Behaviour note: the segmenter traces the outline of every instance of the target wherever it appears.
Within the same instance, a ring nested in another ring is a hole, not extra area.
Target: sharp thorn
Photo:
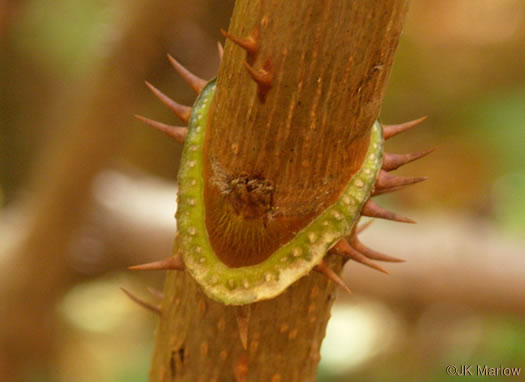
[[[401,262],[405,262],[405,260],[386,255],[367,247],[359,241],[358,237],[355,235],[350,238],[349,246],[357,251],[366,257],[370,259],[380,261],[397,263]]]
[[[437,147],[421,152],[405,154],[384,153],[384,157],[382,167],[386,171],[392,171],[404,165],[414,161],[423,157],[433,152]]]
[[[364,205],[361,212],[361,215],[364,216],[380,218],[394,221],[415,224],[413,223],[417,223],[413,220],[396,214],[381,207],[371,200],[368,200]]]
[[[258,95],[262,102],[265,102],[266,95],[272,86],[273,77],[271,69],[271,61],[268,60],[265,65],[263,69],[256,70],[245,61],[244,62],[245,67],[252,78],[257,84],[258,88]]]
[[[187,132],[187,127],[181,127],[169,125],[156,121],[149,119],[139,115],[135,115],[136,118],[154,128],[159,131],[163,132],[172,138],[179,143],[182,144],[184,143]]]
[[[248,54],[253,55],[257,53],[258,49],[258,45],[259,29],[256,27],[248,37],[237,37],[231,34],[223,29],[220,30],[224,37],[228,39],[240,47],[246,50]]]
[[[271,71],[264,69],[256,70],[252,67],[245,61],[244,60],[244,64],[248,72],[254,81],[256,81],[259,86],[270,88],[272,84],[272,80],[273,76],[272,77]]]
[[[248,338],[248,330],[249,322],[251,311],[250,305],[245,305],[243,306],[238,306],[236,310],[236,317],[238,325],[241,342],[244,349],[247,350]]]
[[[409,129],[418,125],[428,118],[425,116],[418,119],[399,124],[391,125],[383,125],[383,135],[385,140],[387,140],[394,136],[399,134]]]
[[[391,187],[393,188],[381,189],[374,189],[374,190],[371,195],[373,196],[377,196],[382,194],[394,192],[400,190],[404,188],[402,187]]]
[[[200,78],[189,71],[170,55],[167,56],[169,60],[175,69],[198,95],[205,86],[206,82],[204,79]]]
[[[133,270],[177,270],[181,271],[185,269],[184,264],[180,255],[175,256],[171,256],[165,259],[160,260],[149,263],[138,265],[128,267],[128,269]]]
[[[334,247],[335,250],[349,258],[357,262],[379,271],[386,274],[389,274],[389,272],[377,264],[370,260],[365,256],[350,246],[346,240],[347,239],[341,239]]]
[[[155,288],[149,287],[147,289],[151,295],[158,297],[159,299],[163,299],[164,297],[164,296],[163,292]]]
[[[339,285],[342,288],[349,294],[351,294],[351,292],[342,279],[331,269],[327,263],[322,260],[319,264],[314,267],[316,271],[321,273],[332,281]]]
[[[428,179],[427,177],[400,177],[392,175],[385,170],[381,170],[376,180],[375,189],[379,190],[384,189],[390,189],[396,187],[401,187],[410,185],[418,183]]]
[[[192,108],[188,106],[180,104],[170,98],[148,82],[145,82],[148,87],[158,99],[177,115],[184,123],[188,123],[192,110]]]
[[[217,44],[219,58],[221,62],[222,62],[224,51],[223,45],[222,45],[220,41],[218,41]]]
[[[129,291],[124,288],[120,288],[129,298],[140,306],[145,308],[160,315],[162,313],[161,308],[160,306],[149,303],[141,299],[134,295]]]
[[[357,234],[361,233],[368,229],[372,224],[375,220],[373,219],[371,219],[365,223],[362,224],[357,227],[356,226],[355,233]]]

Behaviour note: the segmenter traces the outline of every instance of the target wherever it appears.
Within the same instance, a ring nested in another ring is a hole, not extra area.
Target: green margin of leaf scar
[[[359,216],[363,205],[368,199],[382,163],[383,149],[382,128],[377,120],[373,125],[367,155],[360,169],[352,178],[338,200],[298,233],[295,238],[274,252],[270,257],[260,264],[237,268],[230,268],[223,264],[215,254],[211,246],[206,229],[203,196],[203,154],[202,150],[206,124],[206,117],[216,86],[215,79],[208,83],[196,101],[191,116],[178,177],[179,187],[179,201],[177,213],[178,237],[175,249],[181,251],[186,268],[209,297],[228,305],[243,305],[277,296],[295,281],[309,273],[315,265],[319,264],[328,250],[342,238],[350,233]]]

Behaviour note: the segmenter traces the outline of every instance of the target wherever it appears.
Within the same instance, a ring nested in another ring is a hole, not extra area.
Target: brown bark
[[[409,0],[351,1],[265,1],[237,0],[229,32],[242,38],[258,28],[259,47],[255,56],[228,42],[219,75],[218,87],[210,113],[205,145],[207,228],[214,248],[237,266],[260,261],[285,242],[336,199],[360,165],[368,145],[370,128],[379,111]],[[150,381],[243,381],[242,375],[248,361],[248,381],[313,381],[315,377],[321,343],[329,316],[335,287],[318,274],[301,279],[278,298],[251,305],[247,353],[242,349],[236,321],[236,307],[228,307],[208,299],[188,275],[173,272],[168,274]],[[260,215],[260,209],[236,205],[221,192],[220,182],[236,184],[246,178],[272,185],[271,208],[278,212],[270,222],[263,219],[248,220],[230,218],[238,226],[229,237],[214,229],[222,213],[233,210],[242,217]],[[271,87],[259,88],[247,71],[245,60],[256,70],[265,69],[272,73]],[[235,233],[251,228],[251,237],[264,237],[260,244],[243,248],[231,244],[237,240]],[[341,259],[333,257],[329,261],[339,272],[342,266]]]

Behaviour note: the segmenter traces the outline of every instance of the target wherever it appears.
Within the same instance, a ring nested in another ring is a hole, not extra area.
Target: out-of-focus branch
[[[122,18],[125,25],[115,26],[114,36],[118,36],[102,50],[103,56],[89,81],[74,92],[70,102],[65,102],[58,129],[58,134],[34,168],[33,198],[27,201],[25,210],[27,214],[23,236],[16,242],[4,267],[0,290],[1,311],[0,332],[0,381],[19,381],[21,369],[27,373],[36,363],[43,373],[49,372],[55,340],[53,328],[55,324],[53,306],[67,286],[71,276],[68,262],[65,255],[71,243],[71,238],[85,214],[90,198],[91,183],[96,174],[108,165],[129,131],[127,125],[136,103],[136,90],[155,58],[161,54],[161,48],[155,44],[169,23],[173,22],[175,2],[171,0],[138,0],[126,5],[126,16]]]
[[[406,259],[406,263],[387,266],[391,273],[389,277],[372,272],[357,265],[346,267],[345,277],[356,292],[374,296],[397,303],[426,304],[440,302],[450,304],[463,304],[484,310],[516,313],[525,316],[525,241],[506,236],[488,223],[475,218],[451,214],[433,213],[416,219],[419,225],[408,227],[396,224],[380,223],[363,234],[363,241],[375,249]]]
[[[419,224],[412,226],[379,221],[361,235],[362,241],[375,249],[406,259],[406,263],[385,265],[392,275],[388,276],[351,262],[347,267],[344,276],[351,289],[355,292],[380,298],[391,302],[415,304],[426,304],[441,302],[464,304],[482,309],[525,314],[525,302],[522,295],[525,290],[525,243],[504,236],[488,224],[450,213],[438,215],[434,213],[417,217]],[[172,213],[175,209],[176,186],[153,179],[143,178],[137,180],[116,172],[107,172],[97,180],[96,194],[97,217],[93,224],[103,227],[102,231],[111,230],[108,252],[127,253],[119,259],[120,264],[114,263],[114,267],[123,267],[133,262],[146,262],[165,257],[169,250],[174,236],[175,224]],[[168,209],[154,207],[161,204],[173,206]]]
[[[350,263],[344,276],[348,284],[354,292],[378,298],[395,303],[426,304],[441,302],[464,304],[484,310],[525,314],[525,303],[520,293],[525,289],[525,243],[514,238],[507,238],[488,224],[451,213],[420,215],[416,226],[410,226],[379,221],[361,235],[362,241],[375,249],[405,259],[406,263],[385,265],[391,274],[386,276],[355,263]],[[76,252],[84,253],[95,269],[93,275],[163,258],[169,254],[176,230],[176,223],[173,215],[176,208],[177,185],[148,176],[130,176],[118,171],[106,171],[97,177],[94,188],[93,206],[89,220],[81,234],[72,241],[78,249],[84,241],[97,242],[96,248],[103,252],[96,257],[87,249]],[[0,226],[0,241],[5,243],[5,238],[24,229],[7,230],[7,226]],[[67,260],[79,269],[84,262],[82,257]],[[94,257],[100,262],[93,263]]]

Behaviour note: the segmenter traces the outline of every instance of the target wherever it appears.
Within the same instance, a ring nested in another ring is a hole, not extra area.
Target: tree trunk
[[[368,146],[371,126],[378,116],[409,0],[337,1],[296,0],[291,1],[269,0],[261,1],[237,0],[229,31],[232,36],[245,37],[257,30],[259,44],[257,55],[251,54],[230,42],[226,44],[225,57],[219,72],[217,90],[209,114],[204,157],[215,164],[207,169],[207,177],[214,177],[218,171],[230,180],[242,173],[255,176],[262,173],[274,186],[273,202],[279,205],[283,216],[292,215],[300,217],[287,220],[290,230],[276,234],[277,240],[255,249],[262,256],[291,239],[290,233],[298,230],[336,199],[361,164]],[[315,380],[320,348],[334,298],[334,284],[315,272],[299,280],[277,298],[251,304],[247,350],[242,347],[237,321],[239,311],[246,312],[247,308],[226,306],[207,298],[188,273],[168,272],[150,381],[239,381],[286,382]],[[272,87],[260,90],[245,68],[246,63],[255,70],[264,69],[272,73]],[[325,260],[339,273],[344,263],[341,258],[330,255]],[[211,188],[205,197],[221,204],[220,195]],[[206,223],[213,224],[213,216]]]

